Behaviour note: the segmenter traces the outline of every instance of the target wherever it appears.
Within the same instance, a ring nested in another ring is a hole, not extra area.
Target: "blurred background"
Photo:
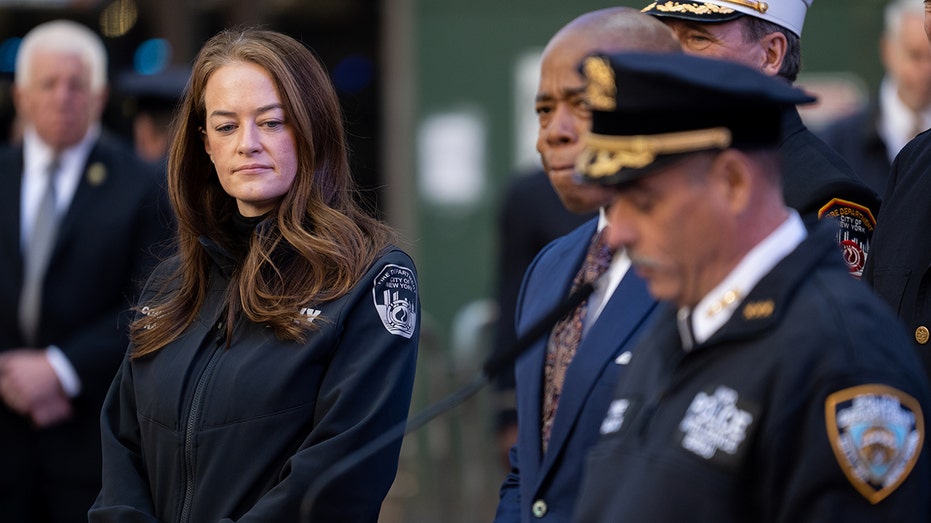
[[[377,212],[401,232],[418,267],[423,308],[423,334],[413,413],[433,403],[475,376],[488,352],[497,312],[494,298],[498,206],[509,179],[539,163],[535,148],[536,123],[533,107],[539,54],[549,37],[565,23],[585,11],[617,5],[641,8],[648,2],[590,0],[105,0],[0,0],[0,115],[3,139],[17,139],[9,93],[17,40],[35,24],[59,17],[82,22],[103,35],[110,55],[111,98],[104,121],[131,141],[135,116],[151,104],[180,94],[188,66],[202,43],[222,27],[256,24],[288,33],[309,45],[325,63],[339,91],[350,135],[353,168],[365,197]],[[382,521],[467,523],[491,520],[504,470],[495,451],[492,394],[486,390],[404,439],[400,472],[383,511]],[[819,95],[822,102],[802,113],[811,128],[858,109],[877,88],[882,74],[878,46],[884,0],[817,0],[808,14],[803,31],[803,65],[799,85]]]

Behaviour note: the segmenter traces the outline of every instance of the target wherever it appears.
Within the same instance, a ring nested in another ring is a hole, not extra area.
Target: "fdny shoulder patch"
[[[416,278],[412,270],[406,267],[390,264],[384,267],[375,278],[373,282],[373,296],[375,308],[384,326],[389,333],[410,339],[415,331],[417,319],[417,283]]]
[[[875,218],[867,207],[842,199],[834,198],[819,210],[818,215],[819,220],[826,217],[834,218],[838,224],[839,228],[837,238],[842,250],[844,258],[851,274],[857,278],[861,277],[864,265],[870,249],[870,242],[876,222]]]
[[[907,477],[918,459],[924,439],[923,417],[920,405],[914,398],[897,389],[885,385],[871,384],[853,387],[836,392],[828,396],[825,403],[825,414],[828,437],[839,465],[854,488],[872,504],[880,502],[895,490]]]
[[[736,390],[720,384],[712,391],[700,391],[693,399],[679,425],[680,435],[680,442],[683,448],[707,460],[716,461],[723,465],[731,465],[739,461],[746,445],[741,444],[748,438],[758,409],[741,400]]]

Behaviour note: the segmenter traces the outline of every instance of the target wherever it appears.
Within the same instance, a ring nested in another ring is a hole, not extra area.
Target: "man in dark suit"
[[[586,452],[598,439],[598,426],[614,387],[632,357],[629,348],[651,319],[656,303],[648,296],[643,281],[628,270],[630,263],[624,252],[613,253],[602,245],[604,218],[600,215],[546,246],[527,269],[518,298],[515,315],[517,335],[521,335],[567,297],[579,281],[598,280],[597,289],[583,304],[532,345],[515,363],[518,429],[517,441],[510,453],[511,470],[501,487],[496,523],[527,523],[540,519],[554,523],[571,521]],[[539,122],[537,148],[550,181],[565,208],[576,213],[597,211],[608,202],[610,191],[578,183],[574,171],[576,159],[582,148],[581,138],[589,130],[590,116],[584,81],[577,67],[585,56],[598,50],[638,49],[665,52],[679,51],[677,40],[663,24],[632,9],[621,7],[585,13],[557,32],[543,52],[536,106]]]
[[[903,146],[920,132],[931,127],[931,49],[923,29],[924,5],[916,0],[893,0],[884,9],[884,28],[880,43],[881,56],[885,74],[876,97],[862,110],[833,122],[818,134],[849,163],[859,177],[881,196],[885,193],[891,163]]]
[[[517,341],[514,317],[522,279],[529,265],[542,248],[557,238],[570,232],[596,216],[598,210],[582,213],[571,212],[562,204],[545,171],[541,168],[525,173],[519,173],[509,184],[501,204],[498,219],[498,243],[496,297],[499,312],[495,325],[492,351],[499,354],[514,346]],[[509,450],[516,441],[517,427],[514,371],[513,367],[501,373],[494,383],[496,398],[495,426],[498,443],[498,452],[507,471]]]
[[[13,99],[24,126],[23,146],[0,151],[0,166],[6,189],[0,193],[0,431],[0,512],[3,520],[21,522],[71,522],[83,520],[100,487],[100,452],[99,415],[102,401],[126,348],[125,316],[137,286],[154,263],[151,249],[167,237],[166,216],[157,216],[163,197],[153,174],[119,141],[101,130],[100,119],[107,92],[105,47],[93,31],[70,21],[54,21],[36,27],[23,38],[17,57]]]
[[[709,0],[700,2],[654,2],[644,8],[645,12],[662,20],[675,31],[686,53],[713,57],[737,62],[758,69],[765,74],[794,82],[800,69],[801,59],[800,39],[805,16],[813,0],[787,0],[776,2],[748,2],[728,0]],[[782,140],[779,151],[784,165],[784,196],[787,204],[797,210],[805,218],[835,218],[838,225],[837,238],[852,275],[859,278],[870,249],[870,241],[879,209],[879,196],[857,177],[851,168],[839,155],[807,129],[794,107],[787,107],[782,122]]]

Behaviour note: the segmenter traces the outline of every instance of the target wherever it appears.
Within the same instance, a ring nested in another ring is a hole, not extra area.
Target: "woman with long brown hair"
[[[102,418],[104,465],[104,485],[90,516],[90,521],[297,521],[302,497],[315,477],[346,455],[406,419],[410,402],[419,332],[417,279],[411,258],[392,244],[392,230],[363,211],[355,201],[340,109],[332,84],[315,56],[297,40],[271,30],[226,30],[210,39],[199,52],[175,122],[168,164],[168,189],[178,220],[178,253],[155,270],[143,295],[132,329],[130,350],[107,398]],[[329,483],[310,517],[312,521],[375,521],[396,471],[400,441]]]

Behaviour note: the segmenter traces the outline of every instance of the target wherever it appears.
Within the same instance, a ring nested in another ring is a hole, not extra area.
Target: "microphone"
[[[483,364],[482,371],[478,376],[445,398],[426,408],[405,422],[399,423],[361,447],[337,461],[330,467],[317,476],[308,488],[302,501],[300,521],[308,523],[314,505],[321,492],[330,482],[405,435],[418,429],[434,418],[450,410],[471,397],[513,363],[531,344],[549,331],[562,318],[568,314],[592,294],[596,287],[592,282],[583,284],[566,299],[560,303],[539,320],[511,346],[501,352],[491,354]]]

